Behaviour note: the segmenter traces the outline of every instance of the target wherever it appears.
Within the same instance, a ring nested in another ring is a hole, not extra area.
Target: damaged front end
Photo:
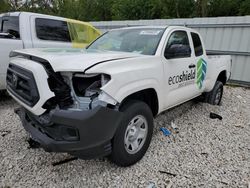
[[[50,90],[54,95],[46,100],[40,107],[46,111],[40,115],[36,115],[25,106],[15,110],[20,117],[24,127],[34,140],[41,144],[41,145],[46,151],[55,152],[67,152],[81,158],[90,158],[104,156],[111,153],[111,141],[120,122],[122,117],[122,113],[118,111],[118,105],[117,101],[100,89],[111,80],[111,76],[104,74],[87,74],[79,72],[76,73],[72,72],[54,72],[51,66],[46,62],[41,62],[41,60],[31,57],[29,59],[38,61],[42,64],[48,75],[47,83]],[[38,91],[41,91],[39,84],[37,84]],[[12,78],[10,74],[10,83]],[[34,76],[37,73],[33,72]]]
[[[110,75],[104,74],[87,74],[79,72],[78,73],[66,72],[57,73],[50,71],[48,81],[49,86],[52,92],[54,92],[55,96],[47,100],[43,107],[45,109],[49,111],[56,108],[57,106],[61,109],[65,109],[86,110],[92,109],[99,105],[106,107],[107,106],[110,108],[117,108],[118,102],[106,93],[100,89],[111,80]]]
[[[77,73],[73,73],[63,72],[65,73],[61,73],[65,81],[70,88],[73,101],[74,101],[71,107],[71,108],[76,109],[85,110],[89,110],[94,108],[100,105],[101,106],[108,107],[114,109],[118,108],[118,102],[115,100],[110,96],[108,94],[101,90],[101,88],[109,82],[111,78],[110,75],[104,74],[91,74]]]

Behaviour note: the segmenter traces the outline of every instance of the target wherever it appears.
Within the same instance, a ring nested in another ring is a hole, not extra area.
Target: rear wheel
[[[208,93],[205,94],[205,101],[209,103],[210,104],[215,105],[219,105],[221,101],[223,93],[223,83],[219,81],[216,81],[215,85],[213,89],[213,90]]]
[[[138,161],[143,157],[149,146],[152,137],[153,129],[153,116],[151,110],[146,103],[138,101],[128,101],[121,109],[121,111],[124,112],[124,116],[120,125],[118,128],[116,133],[113,139],[112,147],[111,160],[116,164],[120,166],[128,166],[132,165]]]

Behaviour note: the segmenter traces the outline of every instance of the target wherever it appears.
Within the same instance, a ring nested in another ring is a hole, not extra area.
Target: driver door
[[[192,98],[197,95],[197,89],[195,86],[196,70],[196,66],[194,63],[194,59],[192,53],[190,39],[190,34],[184,30],[173,30],[167,38],[167,42],[165,47],[163,60],[165,76],[166,84],[166,91],[165,102],[166,108],[170,108],[186,101]]]

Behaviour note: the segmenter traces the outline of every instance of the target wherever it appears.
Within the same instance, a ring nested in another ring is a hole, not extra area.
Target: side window
[[[194,46],[195,55],[197,56],[201,56],[203,53],[203,49],[201,41],[199,35],[196,33],[191,33],[191,35]]]
[[[0,17],[0,34],[2,31],[2,17]]]
[[[191,50],[187,33],[186,31],[174,31],[170,36],[167,43],[165,50],[164,56],[168,59],[179,58],[191,57]]]
[[[0,19],[1,22],[0,33],[3,33],[8,34],[8,38],[19,39],[20,39],[19,26],[19,17],[17,16],[5,16]]]
[[[58,20],[47,19],[41,18],[36,18],[35,23],[37,37],[42,40],[56,41],[65,42],[71,42],[70,36],[67,24],[67,22]]]

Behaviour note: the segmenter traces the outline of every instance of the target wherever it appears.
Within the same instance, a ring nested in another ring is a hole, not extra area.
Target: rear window
[[[192,38],[194,46],[195,55],[197,56],[201,56],[203,53],[203,49],[201,41],[199,35],[196,33],[191,33]]]
[[[19,17],[17,16],[3,16],[5,17],[1,17],[0,20],[1,25],[0,26],[0,33],[3,33],[8,34],[8,38],[19,39],[20,39],[19,26]]]
[[[56,41],[65,42],[71,42],[70,37],[69,31],[68,29],[67,22],[63,21],[48,19],[41,18],[37,18],[35,21],[36,33],[38,38],[42,40]]]

